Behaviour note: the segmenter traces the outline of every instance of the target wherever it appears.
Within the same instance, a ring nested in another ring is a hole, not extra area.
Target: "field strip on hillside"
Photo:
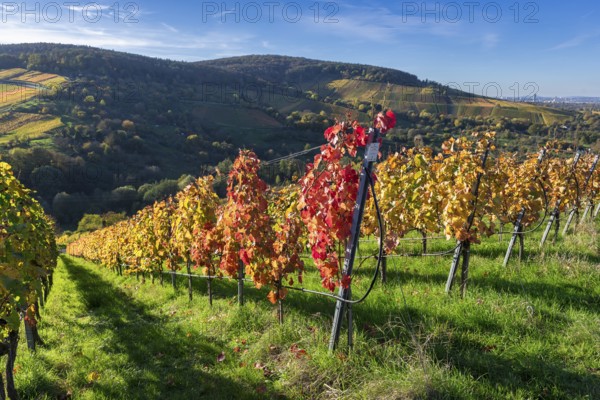
[[[4,135],[0,136],[0,144],[5,144],[15,140],[23,141],[39,139],[45,136],[47,132],[60,127],[63,125],[59,117],[48,116],[40,119],[30,121],[17,127],[15,130],[11,131]]]
[[[29,88],[21,86],[8,84],[0,84],[0,107],[4,107],[19,104],[25,102],[34,97],[38,94],[37,90],[33,88]]]
[[[4,119],[0,119],[0,134],[4,134],[13,133],[18,129],[29,123],[49,118],[48,117],[40,114],[26,113],[14,113],[7,115]]]
[[[14,68],[12,69],[0,70],[0,79],[10,79],[16,76],[20,76],[28,70],[21,68]]]

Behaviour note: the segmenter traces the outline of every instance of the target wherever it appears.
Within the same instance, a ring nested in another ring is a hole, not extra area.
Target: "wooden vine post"
[[[343,275],[350,277],[352,273],[358,243],[360,234],[360,229],[362,221],[369,188],[370,177],[374,164],[377,159],[379,150],[379,140],[380,131],[375,128],[370,128],[365,154],[359,179],[359,186],[352,221],[350,237],[347,243],[345,251],[343,270]],[[348,344],[352,345],[352,315],[349,305],[344,300],[349,300],[351,295],[350,285],[346,288],[340,287],[338,296],[343,300],[337,300],[334,316],[331,335],[329,343],[329,350],[332,351],[337,347],[341,330],[342,321],[348,307],[347,317],[349,326],[348,335]]]
[[[381,265],[381,280],[382,284],[386,284],[387,282],[387,253],[385,248],[384,246],[383,258],[382,256]],[[385,231],[381,232],[380,238],[385,238],[387,227],[386,228],[384,224],[384,230]]]
[[[459,241],[455,250],[445,289],[446,294],[450,293],[458,267],[462,256],[461,283],[461,298],[465,295],[467,286],[469,266],[470,256],[470,247],[471,241],[468,239],[463,241]],[[479,193],[479,189],[484,172],[479,172],[473,190],[473,196],[474,198],[471,203],[473,208],[467,220],[467,224],[469,231],[473,223],[476,213],[476,204]],[[489,142],[483,155],[481,164],[483,169],[485,169],[490,150],[491,141]]]
[[[281,297],[278,296],[277,301],[277,314],[279,323],[282,324],[284,323],[284,316],[283,303]],[[281,289],[281,281],[277,282],[276,287],[277,293],[280,293]]]
[[[176,290],[176,275],[174,270],[171,270],[170,275],[171,273],[171,282],[174,290]]]
[[[556,202],[555,207],[550,216],[548,224],[544,232],[540,243],[540,247],[544,245],[550,232],[553,225],[555,225],[555,235],[554,239],[558,238],[558,233],[560,225],[560,206],[562,202],[562,198],[558,198]],[[571,175],[574,172],[582,154],[578,151],[575,156],[573,164],[571,171]]]
[[[244,304],[244,279],[245,275],[244,266],[243,262],[240,259],[239,263],[238,272],[238,304],[241,306],[245,305]]]
[[[8,336],[5,340],[6,348],[2,350],[2,354],[7,354],[8,358],[6,364],[6,393],[9,399],[18,399],[19,397],[17,392],[15,388],[14,377],[14,366],[17,354],[18,343],[19,339],[19,335],[18,331],[14,330],[10,330]],[[3,396],[4,394],[4,388],[3,385],[0,391]]]
[[[502,267],[506,267],[512,254],[514,247],[518,238],[519,241],[519,260],[521,262],[524,248],[524,242],[522,221],[525,215],[526,211],[525,207],[522,207],[520,211],[514,224],[513,234],[509,243]],[[542,149],[537,160],[537,166],[539,167],[546,153],[546,149]]]
[[[37,304],[34,303],[28,307],[28,310],[23,312],[22,315],[23,324],[25,332],[25,336],[28,349],[35,352],[37,345],[45,345],[39,334],[37,327],[37,319],[41,318]],[[35,312],[31,310],[32,307],[35,308]],[[35,314],[35,316],[29,314],[31,313]]]
[[[188,260],[186,264],[186,268],[188,276],[188,293],[189,301],[192,301],[193,297],[193,287],[192,282],[191,267],[189,259]]]
[[[208,296],[209,302],[209,304],[212,308],[213,302],[212,283],[212,277],[210,269],[210,266],[208,270],[207,287]]]
[[[36,343],[35,336],[34,336],[32,324],[25,318],[24,317],[23,322],[23,323],[25,331],[26,340],[28,349],[32,351],[36,351]]]

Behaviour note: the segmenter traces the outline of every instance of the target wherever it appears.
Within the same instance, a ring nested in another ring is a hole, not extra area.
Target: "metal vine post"
[[[369,136],[359,180],[359,187],[353,215],[350,237],[346,245],[343,272],[344,275],[350,277],[352,273],[354,261],[360,234],[360,228],[363,217],[369,186],[369,181],[373,166],[377,158],[379,147],[379,130],[375,128],[369,128]],[[340,286],[339,293],[340,299],[337,300],[334,316],[331,335],[329,343],[329,351],[333,351],[337,346],[341,330],[342,321],[348,305],[342,300],[349,300],[351,295],[350,287],[346,288]],[[348,307],[349,337],[348,344],[352,345],[352,324],[351,320],[352,316],[351,309]]]
[[[598,163],[599,157],[600,156],[596,155],[588,173],[586,180],[582,189],[582,194],[585,193],[594,173]],[[573,218],[573,215],[578,214],[578,210],[579,198],[577,202],[570,214],[564,229],[563,234],[566,234],[571,222]],[[578,224],[576,222],[576,227]],[[587,207],[586,210],[587,212]]]
[[[523,238],[523,233],[522,221],[525,215],[526,211],[525,207],[522,207],[514,223],[514,227],[513,234],[509,243],[503,264],[503,268],[507,266],[518,237],[519,239],[520,246],[519,255],[519,261],[521,261],[522,257],[524,243]],[[537,167],[540,166],[546,153],[545,147],[539,151],[540,153],[537,160]],[[539,175],[539,171],[536,175],[535,179],[537,179]]]
[[[561,198],[558,198],[556,202],[555,207],[551,215],[547,226],[545,230],[540,243],[540,247],[542,247],[547,239],[548,236],[553,225],[556,223],[555,230],[555,240],[557,237],[560,224],[560,207],[562,200]],[[575,154],[574,162],[571,169],[571,175],[574,171],[580,159],[581,155],[580,151],[577,151],[576,156]]]
[[[470,256],[470,241],[468,240],[458,242],[455,250],[445,289],[446,294],[450,293],[461,258],[463,258],[461,273],[461,297],[464,297],[466,291],[468,276]],[[467,220],[468,228],[467,230],[470,231],[475,218],[477,202],[481,180],[483,176],[484,172],[479,172],[473,190],[473,194],[474,198],[472,202],[473,209]],[[491,142],[489,142],[482,157],[482,167],[485,171],[485,168],[490,151]]]

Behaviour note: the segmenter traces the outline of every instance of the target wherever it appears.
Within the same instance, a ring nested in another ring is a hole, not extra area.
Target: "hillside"
[[[351,114],[367,124],[373,109],[393,108],[398,116],[398,126],[389,136],[388,150],[411,144],[417,135],[436,147],[445,137],[480,130],[496,129],[502,145],[510,149],[532,147],[552,137],[572,140],[573,130],[561,130],[560,126],[576,127],[580,144],[591,145],[598,139],[600,116],[594,115],[569,123],[576,113],[473,96],[419,78],[409,73],[380,67],[277,56],[248,56],[191,63],[160,59],[88,47],[39,43],[41,44],[0,45],[0,157],[12,164],[16,173],[26,185],[36,189],[43,206],[56,217],[61,226],[73,228],[84,213],[115,211],[130,213],[146,204],[172,193],[189,182],[189,176],[211,171],[220,162],[219,170],[226,172],[238,148],[253,148],[262,159],[271,159],[321,144],[323,131],[335,118]],[[263,172],[268,182],[286,181],[303,172],[303,164],[282,162]],[[220,194],[224,193],[224,179],[218,178],[215,183]]]
[[[29,355],[24,336],[20,342],[15,375],[16,385],[23,398],[142,399],[158,398],[179,399],[426,399],[595,399],[600,397],[598,302],[600,291],[598,224],[581,226],[579,233],[559,238],[555,245],[539,250],[540,232],[526,236],[526,256],[522,264],[511,263],[507,269],[501,266],[509,235],[501,243],[495,236],[472,248],[472,267],[467,298],[445,294],[444,287],[450,257],[392,258],[389,263],[389,280],[384,286],[378,282],[367,300],[353,307],[355,326],[354,351],[348,353],[345,339],[333,356],[327,351],[334,300],[291,290],[284,302],[285,324],[277,324],[275,308],[265,299],[266,291],[245,286],[246,305],[236,305],[237,283],[223,279],[213,281],[214,303],[209,305],[206,280],[193,279],[193,300],[189,301],[187,279],[178,276],[176,290],[165,273],[164,286],[149,276],[117,275],[108,268],[63,255],[54,276],[54,286],[43,310],[38,332],[47,344]],[[367,262],[357,272],[355,297],[367,290],[375,266]],[[308,264],[303,287],[320,290],[320,275]],[[418,251],[420,243],[408,241],[406,252]],[[452,248],[452,244],[443,240],[436,244],[436,249]],[[363,243],[361,251],[366,252],[370,243]]]
[[[263,56],[254,55],[196,62],[195,65],[216,67],[229,71],[256,77],[270,83],[275,87],[285,85],[307,94],[309,99],[340,105],[363,112],[369,112],[371,103],[380,104],[401,112],[409,112],[453,115],[457,117],[485,117],[526,119],[538,124],[549,125],[555,122],[563,122],[572,117],[573,113],[525,103],[515,103],[478,96],[451,88],[432,81],[421,80],[412,74],[392,69],[366,65],[331,62],[294,57],[267,55]]]

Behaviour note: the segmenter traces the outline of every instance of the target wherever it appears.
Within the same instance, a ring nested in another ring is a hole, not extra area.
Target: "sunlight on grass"
[[[21,341],[16,369],[17,387],[25,398],[56,398],[69,394],[82,399],[156,398],[181,399],[197,398],[218,399],[236,398],[399,399],[428,398],[502,399],[553,398],[586,399],[600,398],[600,253],[597,226],[581,226],[578,231],[539,251],[537,234],[526,238],[525,260],[519,264],[515,256],[506,269],[501,267],[508,236],[500,243],[495,236],[474,247],[467,298],[461,300],[456,289],[448,296],[443,292],[450,258],[391,258],[388,263],[388,284],[378,284],[366,302],[354,306],[355,348],[348,353],[344,329],[339,350],[330,355],[327,350],[334,303],[328,299],[292,291],[284,302],[285,324],[277,324],[275,308],[265,299],[267,292],[246,286],[246,306],[238,307],[236,282],[218,280],[214,282],[215,301],[212,309],[208,304],[205,281],[194,280],[194,300],[187,300],[187,280],[179,277],[176,291],[165,278],[165,286],[138,281],[135,276],[121,277],[90,263],[64,256],[56,273],[54,287],[40,323],[40,333],[48,345],[31,355]],[[367,287],[375,265],[366,263],[356,271],[354,297],[358,297]],[[309,267],[304,286],[319,290],[319,276]],[[374,247],[373,243],[361,245],[361,254],[368,254]]]

